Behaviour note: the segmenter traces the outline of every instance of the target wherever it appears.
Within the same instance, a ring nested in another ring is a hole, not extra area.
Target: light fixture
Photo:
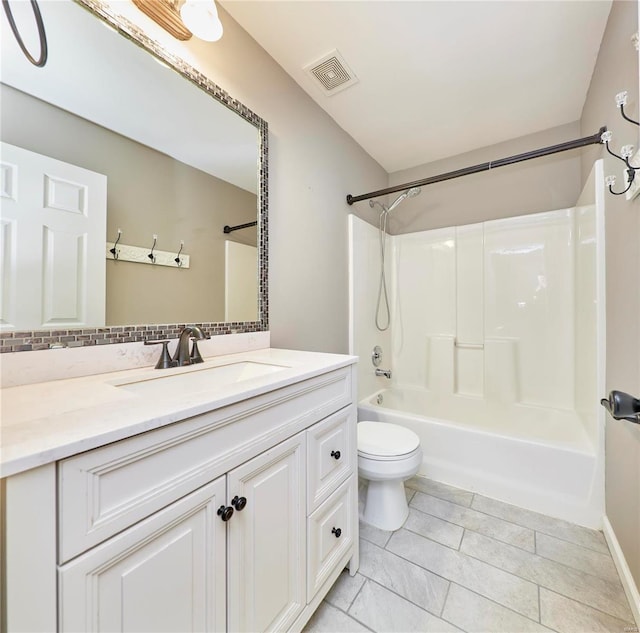
[[[194,35],[200,39],[207,41],[217,41],[222,37],[223,29],[214,0],[186,0],[180,9],[180,14],[185,25]]]
[[[200,39],[208,41],[217,41],[223,35],[223,28],[219,18],[214,0],[154,0],[133,0],[133,4],[178,40],[184,41],[189,40],[193,34]]]

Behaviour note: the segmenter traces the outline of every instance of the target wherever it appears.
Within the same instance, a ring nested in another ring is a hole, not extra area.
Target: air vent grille
[[[345,89],[358,82],[357,78],[353,72],[348,66],[338,51],[334,50],[326,55],[305,67],[304,70],[312,76],[319,83],[326,95],[332,95]]]

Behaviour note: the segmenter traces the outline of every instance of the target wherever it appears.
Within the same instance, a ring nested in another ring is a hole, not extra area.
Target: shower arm
[[[406,190],[416,187],[420,187],[456,178],[489,170],[508,165],[586,146],[594,144],[602,144],[601,135],[608,130],[604,125],[596,134],[551,146],[496,160],[429,177],[424,179],[402,184],[356,196],[349,194],[346,198],[347,203],[351,205],[357,202]]]

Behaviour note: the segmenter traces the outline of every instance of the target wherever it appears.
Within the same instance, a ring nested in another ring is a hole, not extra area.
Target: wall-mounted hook
[[[180,259],[180,255],[183,249],[184,245],[184,241],[182,239],[180,242],[180,248],[174,260],[179,268],[180,267],[182,266],[182,260]]]
[[[117,230],[118,235],[116,240],[113,246],[110,250],[109,252],[113,255],[113,260],[118,260],[119,254],[119,250],[116,248],[121,238],[122,234],[122,231],[119,227]]]
[[[616,94],[615,98],[616,104],[619,108],[622,117],[629,122],[634,124],[640,126],[640,122],[636,121],[625,114],[624,110],[624,106],[627,105],[627,99],[628,95],[627,91],[624,91]]]
[[[601,134],[601,139],[608,153],[612,156],[623,162],[626,168],[627,176],[627,186],[623,191],[617,192],[613,191],[613,187],[617,181],[615,175],[609,175],[605,178],[605,182],[611,194],[616,195],[622,195],[627,193],[630,189],[634,182],[636,173],[640,168],[640,166],[634,166],[630,163],[630,159],[633,154],[634,149],[632,145],[626,145],[621,148],[621,155],[617,154],[610,149],[609,144],[612,138],[612,134],[609,130]]]
[[[153,236],[153,244],[151,250],[151,251],[147,256],[151,261],[151,262],[155,264],[156,260],[154,253],[153,254],[156,245],[158,236],[155,233]]]

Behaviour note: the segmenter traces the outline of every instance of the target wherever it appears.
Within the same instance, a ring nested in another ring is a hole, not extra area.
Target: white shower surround
[[[359,418],[394,422],[409,427],[420,435],[424,456],[422,475],[587,526],[601,528],[604,511],[604,411],[598,403],[604,389],[604,226],[602,166],[599,160],[575,208],[389,237],[388,279],[392,300],[392,327],[384,334],[375,330],[374,317],[379,275],[378,231],[355,216],[350,216],[351,272],[351,352],[360,356],[359,374],[360,398]],[[375,377],[369,358],[374,344],[383,347],[382,367],[393,369],[393,381]],[[382,389],[383,405],[377,405],[374,398]]]

